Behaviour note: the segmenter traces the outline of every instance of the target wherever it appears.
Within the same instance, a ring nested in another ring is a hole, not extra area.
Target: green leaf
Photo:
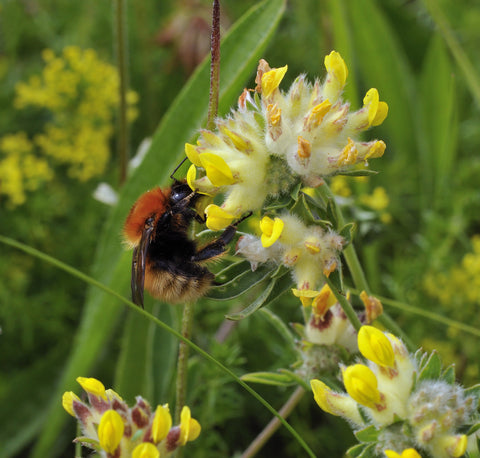
[[[442,365],[440,357],[437,352],[433,351],[429,356],[423,367],[421,367],[419,374],[418,381],[427,380],[438,379],[441,374]]]
[[[373,170],[369,169],[353,169],[351,170],[345,170],[338,173],[338,175],[354,177],[369,176],[373,176],[378,174],[378,171]]]
[[[129,208],[143,191],[165,181],[182,155],[184,145],[205,122],[208,108],[209,80],[209,63],[207,59],[197,70],[164,117],[152,140],[152,144],[142,163],[129,178],[121,190],[118,204],[112,211],[101,235],[93,268],[93,277],[118,292],[126,292],[129,285],[131,254],[125,253],[117,235],[120,231]],[[62,410],[60,401],[62,393],[72,387],[73,381],[78,375],[91,376],[91,370],[116,325],[121,310],[116,300],[95,288],[89,288],[85,310],[75,341],[75,348],[53,395],[49,413],[49,418],[32,453],[32,457],[41,458],[48,456],[63,424],[68,418]],[[232,27],[222,42],[220,113],[226,113],[239,95],[246,79],[254,70],[257,62],[277,27],[285,7],[285,0],[265,0],[252,8]]]
[[[457,95],[451,62],[440,35],[436,34],[432,39],[426,56],[422,70],[420,85],[420,122],[421,136],[425,146],[420,151],[420,165],[425,186],[431,186],[424,191],[429,192],[425,197],[425,201],[430,205],[433,196],[435,204],[440,204],[440,199],[443,195],[445,187],[450,179],[456,153],[456,144],[458,128],[458,121],[456,105],[456,99]]]
[[[473,434],[479,430],[480,430],[480,422],[471,426],[465,433],[468,437],[469,436]]]
[[[453,364],[448,367],[442,372],[441,379],[452,385],[455,383],[455,365]]]
[[[346,453],[348,457],[355,458],[357,458],[361,456],[368,445],[366,444],[358,444],[348,449]]]
[[[295,338],[290,329],[285,323],[282,319],[269,309],[267,308],[263,308],[258,311],[262,316],[268,320],[268,321],[276,330],[282,337],[290,348],[295,348],[296,343]]]
[[[234,321],[243,319],[250,315],[256,311],[263,306],[264,306],[266,301],[273,289],[275,285],[275,280],[271,280],[266,286],[254,301],[248,306],[239,312],[227,315],[226,314],[226,318]]]
[[[233,320],[238,320],[243,319],[255,312],[257,310],[269,304],[280,297],[292,287],[293,281],[289,273],[287,272],[281,277],[272,280],[257,298],[254,302],[240,312],[226,316],[226,318]]]
[[[216,285],[210,289],[206,296],[208,298],[216,300],[228,300],[239,296],[245,293],[259,284],[271,278],[277,267],[274,264],[270,263],[261,264],[255,271],[252,271],[248,262],[243,264],[247,270],[228,281],[220,285]]]
[[[359,431],[355,432],[355,435],[358,440],[362,442],[374,442],[378,440],[378,436],[380,431],[376,429],[373,425],[371,425]]]
[[[241,379],[246,382],[260,383],[262,384],[278,386],[291,386],[297,382],[288,374],[283,373],[265,372],[252,372],[254,373],[249,373],[242,376]]]
[[[339,230],[339,235],[343,237],[345,240],[347,245],[351,243],[354,237],[356,227],[356,223],[348,223]]]
[[[473,396],[478,400],[476,401],[480,400],[480,384],[477,384],[473,386],[465,389],[465,395],[468,396]]]

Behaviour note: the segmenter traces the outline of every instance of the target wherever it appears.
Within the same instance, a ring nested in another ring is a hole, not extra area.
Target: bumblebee
[[[204,295],[213,283],[215,277],[202,263],[222,255],[226,250],[228,244],[235,235],[238,222],[227,227],[219,237],[201,248],[187,234],[193,220],[204,223],[204,219],[196,212],[195,207],[201,195],[193,191],[185,182],[174,179],[174,183],[168,188],[157,187],[144,193],[132,207],[126,219],[124,230],[126,242],[133,247],[131,285],[132,301],[143,308],[144,288],[155,298],[170,303],[179,303],[193,301]]]

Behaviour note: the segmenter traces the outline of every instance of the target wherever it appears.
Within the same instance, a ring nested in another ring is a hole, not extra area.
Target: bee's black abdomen
[[[208,269],[192,261],[196,251],[196,244],[183,233],[175,232],[158,234],[151,243],[147,255],[147,266],[148,274],[145,278],[145,286],[153,296],[167,302],[174,303],[193,301],[205,294],[213,282],[214,276]]]

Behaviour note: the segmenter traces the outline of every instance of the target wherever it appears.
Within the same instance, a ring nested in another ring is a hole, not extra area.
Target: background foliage
[[[346,184],[357,200],[351,218],[359,222],[355,242],[374,293],[478,327],[480,253],[478,247],[480,194],[478,188],[480,131],[479,127],[480,85],[478,56],[480,12],[473,1],[377,1],[319,0],[290,1],[274,34],[284,6],[282,1],[222,1],[224,25],[236,37],[223,51],[220,113],[226,113],[244,86],[253,87],[254,68],[260,55],[273,66],[290,65],[285,86],[300,72],[312,78],[323,73],[323,56],[334,48],[342,54],[350,70],[347,96],[358,108],[361,95],[370,87],[376,87],[391,109],[386,122],[373,133],[387,142],[387,153],[374,165],[381,173],[367,181],[352,178]],[[193,67],[200,61],[193,48],[208,37],[210,2],[147,1],[127,3],[130,87],[138,94],[138,115],[132,126],[130,149],[135,152],[144,138],[154,137],[144,162],[119,189],[115,139],[110,139],[111,159],[102,177],[80,182],[70,177],[64,163],[50,161],[54,176],[26,195],[23,205],[11,205],[4,192],[5,172],[0,175],[0,233],[15,238],[63,260],[127,295],[129,282],[129,254],[121,247],[121,225],[130,205],[141,192],[156,184],[166,184],[185,143],[205,121],[208,84],[206,68],[187,83]],[[0,253],[0,346],[0,366],[4,375],[0,380],[0,456],[72,456],[73,423],[60,409],[58,395],[79,375],[97,377],[129,399],[140,393],[155,403],[171,400],[176,340],[119,307],[115,300],[34,258],[3,246]],[[0,138],[22,131],[32,139],[52,117],[46,110],[15,107],[16,85],[43,71],[42,50],[51,48],[58,56],[67,45],[94,50],[105,63],[114,64],[113,4],[104,0],[61,3],[45,0],[25,0],[0,3]],[[231,456],[242,451],[269,420],[269,413],[217,370],[194,354],[191,361],[189,404],[205,429],[199,439],[191,445],[191,456]],[[237,373],[277,369],[294,363],[294,355],[263,314],[255,314],[236,325],[224,340],[219,338],[224,315],[238,309],[240,303],[201,300],[196,307],[194,340]],[[456,362],[458,375],[465,384],[479,381],[477,336],[426,318],[419,319],[414,311],[390,307],[387,300],[383,305],[416,344],[438,349],[447,363]],[[343,421],[322,414],[307,395],[292,415],[291,422],[318,456],[339,456],[354,439]],[[300,456],[299,446],[281,429],[265,448],[265,455]],[[119,204],[113,210],[91,197],[100,180],[120,190]],[[297,304],[287,293],[272,308],[288,322],[300,319]],[[168,324],[178,325],[178,310],[150,301],[146,307]],[[259,386],[258,391],[278,409],[289,396],[288,389]],[[377,208],[368,199],[379,186],[387,190],[388,207]],[[251,8],[257,6],[247,20],[231,26]],[[0,162],[7,152],[0,150]]]

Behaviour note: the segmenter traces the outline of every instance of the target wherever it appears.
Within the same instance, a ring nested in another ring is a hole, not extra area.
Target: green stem
[[[352,277],[353,281],[357,289],[366,291],[370,296],[370,289],[355,249],[352,242],[342,252]],[[325,183],[318,188],[316,188],[321,198],[327,201],[331,201],[334,206],[339,229],[345,225],[345,220],[341,211],[338,205],[336,205],[334,196],[327,184]]]
[[[118,122],[117,147],[117,152],[119,160],[119,180],[120,186],[126,180],[128,156],[129,133],[129,129],[127,117],[127,102],[126,97],[128,82],[127,55],[127,38],[126,15],[126,0],[115,0],[115,36],[117,64],[119,73],[119,99]]]
[[[220,65],[220,9],[219,0],[214,0],[213,4],[212,17],[211,49],[210,89],[209,105],[206,129],[213,130],[215,127],[215,119],[218,113],[219,93]]]
[[[324,276],[324,278],[343,310],[352,325],[357,331],[361,328],[362,324],[359,319],[353,307],[342,292],[337,289],[333,283],[328,277]]]
[[[174,418],[175,420],[174,424],[180,424],[180,416],[182,409],[186,403],[187,382],[188,374],[188,366],[189,346],[182,340],[179,344],[179,348],[177,366],[176,389],[176,405]],[[182,320],[181,333],[185,339],[190,339],[192,330],[194,313],[193,312],[194,305],[191,301],[184,305]]]
[[[244,452],[241,456],[241,458],[251,458],[257,454],[265,444],[281,425],[281,424],[278,418],[274,417],[260,433]],[[279,413],[283,418],[287,418],[302,398],[305,393],[305,389],[299,385],[279,411]]]

